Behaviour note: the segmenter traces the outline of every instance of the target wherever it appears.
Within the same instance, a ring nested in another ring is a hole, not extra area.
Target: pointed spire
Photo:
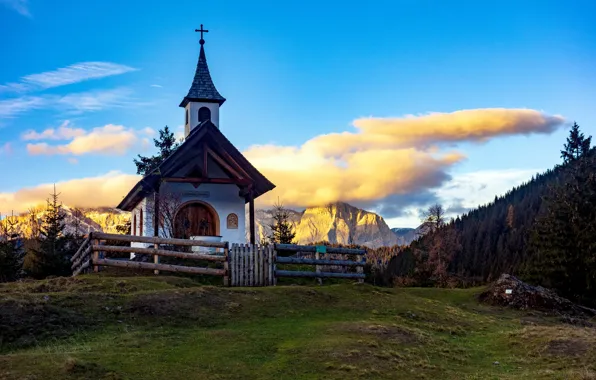
[[[194,78],[187,95],[180,104],[180,107],[185,107],[190,101],[205,102],[217,102],[220,106],[227,100],[222,96],[221,96],[215,87],[211,78],[204,49],[204,40],[201,32],[201,38],[200,43],[201,45],[199,58]]]

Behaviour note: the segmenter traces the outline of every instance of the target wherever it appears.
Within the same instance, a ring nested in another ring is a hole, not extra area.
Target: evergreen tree
[[[180,146],[180,142],[177,142],[173,132],[170,131],[168,126],[166,125],[164,129],[159,131],[159,139],[153,139],[155,147],[158,149],[158,154],[150,157],[145,157],[138,154],[138,159],[133,159],[134,162],[137,168],[137,174],[146,175],[155,169]]]
[[[0,214],[0,282],[14,281],[21,276],[24,253],[22,238],[18,234],[14,233],[14,218],[8,217],[3,220]]]
[[[549,196],[545,198],[545,213],[537,220],[530,243],[536,254],[528,269],[531,279],[538,283],[555,289],[563,296],[580,301],[596,296],[596,233],[596,158],[594,153],[580,158],[571,165],[565,168],[565,175],[560,185],[553,187]]]
[[[53,275],[58,276],[68,275],[70,272],[69,257],[73,252],[72,236],[65,234],[65,221],[66,215],[58,199],[59,195],[56,191],[54,186],[54,191],[48,200],[46,210],[43,216],[42,223],[39,234],[37,246],[28,253],[25,264],[25,268],[28,273],[34,277],[38,278],[42,278]]]
[[[129,235],[131,234],[131,221],[130,219],[126,221],[124,225],[118,225],[116,226],[116,230],[118,234]]]
[[[288,210],[284,208],[282,204],[278,201],[273,208],[273,223],[269,226],[271,229],[271,234],[268,239],[270,243],[291,244],[293,243],[295,237],[295,233],[294,228],[290,222],[290,214]]]
[[[564,146],[564,150],[561,151],[561,157],[565,163],[572,162],[585,155],[589,152],[591,143],[591,136],[586,138],[582,132],[581,133],[579,127],[575,121],[567,138],[567,141]]]

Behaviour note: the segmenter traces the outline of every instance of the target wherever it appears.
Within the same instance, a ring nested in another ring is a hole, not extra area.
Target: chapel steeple
[[[186,119],[185,120],[185,136],[188,136],[191,130],[201,123],[206,120],[211,120],[219,129],[219,108],[226,100],[216,89],[211,77],[207,63],[204,47],[205,41],[202,34],[209,31],[204,29],[201,23],[201,29],[196,29],[195,32],[201,32],[200,46],[200,53],[193,81],[187,94],[182,101],[179,106],[185,108]]]

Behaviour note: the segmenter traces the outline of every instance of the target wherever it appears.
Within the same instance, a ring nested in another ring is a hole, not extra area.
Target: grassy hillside
[[[594,329],[563,324],[539,314],[500,309],[477,304],[475,296],[479,289],[453,290],[428,288],[388,289],[356,284],[337,284],[320,287],[286,286],[263,288],[227,288],[203,286],[185,278],[169,277],[114,277],[90,275],[79,277],[0,285],[0,379],[318,379],[373,378],[386,379],[583,379],[596,377],[596,333]]]

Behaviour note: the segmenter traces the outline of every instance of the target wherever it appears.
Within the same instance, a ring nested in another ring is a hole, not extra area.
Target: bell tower
[[[196,29],[195,32],[201,32],[200,45],[200,52],[196,70],[193,81],[187,95],[183,99],[179,106],[185,108],[185,137],[187,137],[191,131],[205,121],[210,120],[219,129],[219,109],[226,99],[219,94],[212,81],[207,63],[204,47],[205,41],[202,34],[209,31],[204,29],[201,23],[201,29]]]

